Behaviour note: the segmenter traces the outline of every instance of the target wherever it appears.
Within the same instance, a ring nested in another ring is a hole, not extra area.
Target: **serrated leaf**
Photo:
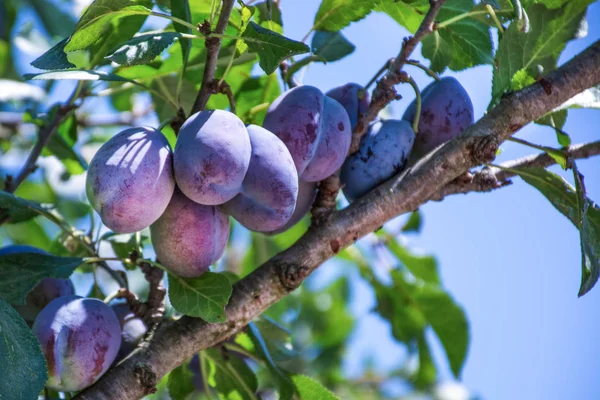
[[[224,322],[226,318],[224,310],[232,293],[232,287],[231,283],[227,277],[217,273],[210,272],[206,272],[198,278],[188,279],[184,279],[175,275],[169,274],[169,297],[174,308],[178,311],[189,316],[201,318],[209,323]]]
[[[365,18],[379,1],[373,0],[323,0],[320,5],[313,23],[313,30],[319,30],[335,32],[341,30],[352,22]]]
[[[173,370],[169,373],[167,386],[168,388],[169,394],[172,400],[186,400],[195,390],[193,383],[193,375],[188,362],[186,362]]]
[[[39,204],[19,197],[4,191],[0,191],[0,217],[7,218],[7,222],[12,223],[17,223],[26,221],[35,217],[38,215],[44,215],[48,212]]]
[[[309,47],[303,43],[289,39],[271,30],[262,27],[254,22],[250,21],[242,36],[250,51],[258,54],[259,58],[259,64],[266,74],[270,74],[277,68],[281,61],[291,56],[305,53],[310,51]]]
[[[40,19],[44,27],[50,36],[55,37],[65,37],[72,33],[75,23],[70,14],[65,13],[51,1],[45,0],[28,0],[37,15]]]
[[[0,256],[0,297],[12,304],[20,305],[24,303],[26,295],[38,283],[45,277],[64,278],[68,278],[77,267],[83,262],[83,258],[73,257],[58,257],[47,254],[20,253]]]
[[[575,0],[567,2],[560,8],[551,10],[541,4],[535,4],[525,9],[530,19],[529,32],[521,32],[517,23],[511,24],[503,35],[496,53],[495,62],[496,67],[493,74],[492,97],[491,106],[495,104],[503,94],[511,88],[514,76],[519,71],[524,70],[532,77],[537,77],[540,66],[545,74],[556,68],[557,61],[567,42],[574,38],[579,29],[581,20],[587,6],[592,0]]]
[[[387,14],[402,26],[407,29],[410,33],[414,34],[420,25],[429,6],[429,2],[427,0],[412,2],[410,3],[405,1],[389,0],[384,0],[375,6],[375,11],[383,12]]]
[[[529,75],[526,69],[522,69],[517,71],[513,77],[511,81],[511,90],[516,91],[530,85],[535,82],[535,78]]]
[[[12,306],[0,298],[0,397],[8,399],[37,399],[47,380],[47,372],[46,363],[39,342],[25,322]]]
[[[31,65],[37,68],[45,70],[62,70],[77,67],[70,62],[64,49],[69,39],[69,36],[55,45],[31,63]]]
[[[321,58],[326,62],[330,62],[339,60],[355,51],[355,46],[345,38],[342,33],[336,32],[316,31],[313,36],[311,46],[312,54]]]
[[[129,66],[149,63],[157,57],[164,50],[172,44],[177,39],[181,39],[181,34],[177,32],[159,32],[161,33],[143,34],[135,37],[124,43],[106,58],[120,65]]]
[[[488,26],[476,20],[464,18],[444,26],[444,21],[448,21],[471,10],[474,5],[473,0],[448,0],[438,14],[438,28],[431,34],[426,36],[422,41],[422,55],[431,61],[430,68],[436,72],[443,72],[446,67],[456,71],[484,64],[493,64],[492,42]]]
[[[65,52],[70,52],[84,49],[94,44],[105,32],[113,21],[118,18],[135,15],[151,15],[151,10],[141,5],[135,5],[136,2],[128,0],[97,0],[90,5],[77,24],[74,32],[69,41],[65,47]]]
[[[312,378],[304,375],[294,375],[292,379],[295,385],[302,400],[340,400],[337,396],[324,386],[320,383]]]

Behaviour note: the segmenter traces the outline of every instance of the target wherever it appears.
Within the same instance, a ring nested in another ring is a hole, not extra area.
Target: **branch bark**
[[[98,382],[78,395],[77,399],[136,399],[153,391],[159,379],[197,352],[213,345],[236,333],[250,321],[299,286],[305,278],[323,262],[394,217],[415,210],[457,177],[476,166],[493,160],[499,145],[526,124],[546,114],[577,94],[600,83],[600,40],[566,64],[545,77],[546,82],[550,84],[551,90],[546,92],[540,83],[536,83],[504,97],[497,106],[460,136],[445,144],[410,168],[380,186],[348,207],[333,214],[328,224],[317,229],[311,227],[307,233],[288,249],[265,263],[248,276],[237,282],[226,310],[226,323],[209,324],[199,319],[184,317],[176,321],[163,323],[158,329],[152,340],[110,371]]]

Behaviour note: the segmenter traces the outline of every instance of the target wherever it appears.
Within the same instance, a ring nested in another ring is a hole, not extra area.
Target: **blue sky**
[[[471,391],[487,399],[595,399],[600,389],[600,342],[597,338],[600,289],[596,288],[582,298],[577,298],[580,276],[580,253],[578,233],[568,220],[558,213],[543,196],[520,180],[515,178],[515,185],[487,194],[473,194],[450,197],[440,203],[433,202],[422,207],[425,224],[421,235],[409,239],[412,246],[433,253],[438,258],[444,283],[455,298],[465,309],[470,320],[472,341],[462,380]],[[365,84],[387,59],[396,55],[407,32],[385,14],[373,13],[365,19],[349,26],[342,32],[358,49],[344,60],[326,65],[312,65],[303,76],[303,83],[317,86],[324,90],[352,81]],[[373,300],[365,290],[358,291],[361,319],[346,367],[351,374],[361,370],[355,360],[374,355],[376,363],[388,367],[403,359],[405,352],[390,342],[388,325],[366,311]],[[460,80],[473,100],[476,118],[481,118],[490,100],[492,67],[485,66],[458,73],[446,72]],[[283,0],[282,6],[285,35],[299,40],[308,31],[320,1],[312,0],[299,2]],[[598,140],[599,110],[572,110],[565,128],[575,143]],[[561,64],[600,38],[600,3],[590,6],[588,14],[589,30],[587,38],[570,43],[561,59]],[[600,159],[577,162],[586,179],[590,198],[600,201],[600,183],[594,174],[600,170]],[[554,132],[547,128],[530,125],[520,131],[517,136],[538,144],[556,145]],[[498,161],[511,159],[531,153],[531,149],[512,143],[504,143]],[[392,105],[392,116],[399,118],[414,96],[409,87],[398,87],[404,99]],[[443,368],[443,378],[451,378],[439,344],[435,349]],[[428,78],[418,70],[411,71],[421,88],[428,84]],[[414,55],[421,59],[419,48]]]

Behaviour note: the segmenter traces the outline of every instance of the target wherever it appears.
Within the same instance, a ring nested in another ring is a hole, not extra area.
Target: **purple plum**
[[[249,135],[243,123],[236,115],[224,110],[215,110],[211,111],[202,111],[189,117],[180,129],[174,152],[174,162],[175,178],[178,186],[187,197],[200,204],[209,205],[220,205],[230,200],[239,193],[250,162],[251,150]]]
[[[65,279],[46,277],[41,280],[27,295],[24,305],[12,305],[27,323],[31,326],[39,313],[45,306],[58,297],[74,295],[75,291],[74,285],[69,279]],[[31,246],[23,245],[9,245],[0,249],[0,256],[23,253],[49,254],[40,249]]]
[[[279,138],[264,128],[251,124],[247,129],[251,141],[252,153],[250,164],[242,185],[242,192],[222,207],[244,226],[250,230],[266,232],[281,228],[289,220],[294,211],[298,193],[298,175],[292,158],[286,146]]]
[[[291,217],[284,225],[277,229],[268,233],[271,234],[277,234],[287,230],[298,223],[310,210],[315,200],[317,193],[317,183],[313,182],[306,182],[299,179],[298,186],[298,194],[295,209]]]
[[[121,332],[121,345],[115,361],[117,362],[124,358],[132,352],[147,332],[147,328],[144,322],[140,318],[135,316],[126,302],[110,305],[117,317],[120,324]]]
[[[58,391],[76,391],[86,388],[94,383],[105,373],[116,357],[121,343],[121,330],[117,317],[111,308],[98,299],[84,298],[77,296],[65,296],[54,300],[45,307],[37,317],[32,329],[39,341],[47,363],[49,378],[45,386]]]
[[[415,134],[409,122],[402,120],[387,120],[381,122],[377,122],[371,125],[367,134],[361,139],[359,151],[348,158],[342,168],[340,177],[343,187],[343,193],[350,202],[361,197],[380,184],[402,170],[411,152],[415,138]]]
[[[170,202],[164,214],[150,227],[152,241],[158,260],[173,273],[185,278],[192,278],[200,276],[216,261],[222,256],[229,237],[229,216],[216,207],[198,204],[185,196],[177,187]]]
[[[344,108],[338,101],[326,96],[318,89],[312,86],[302,85],[291,89],[279,96],[270,106],[264,120],[263,126],[276,135],[286,144],[293,158],[299,177],[307,182],[316,182],[325,179],[341,167],[349,149],[352,134],[350,119]]]
[[[365,113],[369,109],[370,100],[369,93],[365,91],[362,95],[360,94],[364,89],[362,86],[356,83],[349,83],[332,89],[326,93],[326,95],[338,101],[346,110],[349,116],[351,124],[351,128],[353,131],[361,114]]]
[[[474,123],[473,104],[468,94],[461,84],[453,77],[445,77],[437,81],[433,82],[422,91],[422,106],[412,158],[417,159],[423,156],[438,146],[457,136]],[[416,110],[416,99],[407,107],[402,119],[412,123]]]
[[[172,163],[172,153],[168,141],[160,131],[146,127],[125,129],[113,137],[100,148],[90,163],[86,183],[87,196],[92,206],[100,215],[104,225],[118,233],[132,233],[144,229],[157,220],[167,207],[175,186]]]

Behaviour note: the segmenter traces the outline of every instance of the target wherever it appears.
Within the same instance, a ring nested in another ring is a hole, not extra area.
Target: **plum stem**
[[[427,75],[431,77],[437,81],[441,80],[440,79],[439,75],[431,69],[427,67],[418,61],[416,60],[407,60],[406,63],[407,65],[411,65],[419,68],[424,71]]]
[[[417,84],[414,80],[410,75],[406,74],[404,81],[412,86],[416,96],[416,102],[415,115],[413,119],[412,126],[414,133],[418,135],[418,129],[421,112],[422,104],[422,100],[420,91]]]

